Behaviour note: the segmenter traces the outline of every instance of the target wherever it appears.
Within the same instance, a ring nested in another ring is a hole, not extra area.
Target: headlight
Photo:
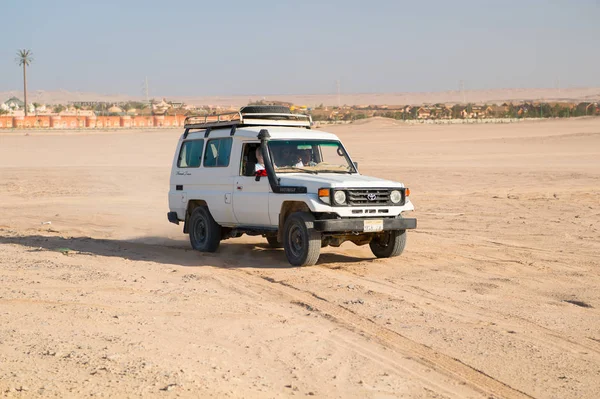
[[[396,204],[402,201],[402,196],[401,192],[397,190],[393,190],[390,194],[390,199],[392,203]]]
[[[334,199],[337,204],[345,204],[346,200],[346,193],[343,191],[335,191],[334,195]]]

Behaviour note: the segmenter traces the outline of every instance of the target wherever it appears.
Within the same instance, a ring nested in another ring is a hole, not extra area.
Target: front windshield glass
[[[268,145],[276,173],[308,172],[309,173],[354,173],[355,170],[347,154],[339,141],[317,140],[280,140],[276,141],[270,141]]]

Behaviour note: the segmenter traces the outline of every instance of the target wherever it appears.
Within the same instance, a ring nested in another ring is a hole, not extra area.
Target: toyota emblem
[[[373,193],[369,193],[368,195],[367,193],[367,199],[370,201],[375,201],[377,199],[377,195]]]

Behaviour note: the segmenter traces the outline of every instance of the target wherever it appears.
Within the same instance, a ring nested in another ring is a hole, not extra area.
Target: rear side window
[[[177,167],[184,168],[199,167],[201,162],[204,140],[193,140],[184,142],[181,148],[178,160]]]
[[[220,138],[216,139],[212,139],[208,140],[204,160],[204,167],[225,167],[229,165],[232,142],[232,138]]]

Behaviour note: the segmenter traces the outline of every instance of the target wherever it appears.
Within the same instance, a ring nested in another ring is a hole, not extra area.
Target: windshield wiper
[[[288,169],[290,169],[296,171],[301,171],[307,173],[313,174],[317,174],[319,172],[315,171],[309,170],[303,168],[292,166],[288,166],[284,167],[278,168],[280,169],[275,171],[277,172],[280,171],[284,171]]]
[[[330,173],[347,174],[352,174],[352,172],[350,171],[332,170],[322,170],[319,172],[324,173]]]

